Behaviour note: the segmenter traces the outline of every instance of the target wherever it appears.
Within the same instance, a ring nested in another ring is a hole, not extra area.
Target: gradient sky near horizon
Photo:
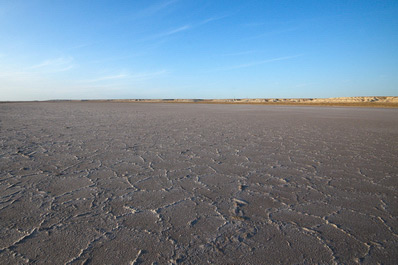
[[[0,0],[0,100],[92,99],[143,98],[286,98],[309,97],[372,96],[398,96],[398,1],[350,1],[328,0],[299,1],[171,0],[102,1]]]

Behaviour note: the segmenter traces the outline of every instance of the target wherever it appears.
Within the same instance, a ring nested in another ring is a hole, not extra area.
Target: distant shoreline
[[[375,96],[373,97],[349,97],[327,98],[271,98],[258,98],[252,99],[248,98],[242,99],[98,99],[88,100],[84,99],[80,100],[54,100],[32,101],[1,101],[0,103],[20,103],[43,102],[53,103],[58,102],[90,102],[92,103],[99,102],[140,103],[179,103],[202,104],[244,104],[267,105],[281,105],[304,106],[330,106],[353,107],[371,107],[394,108],[398,108],[398,97],[386,96]]]

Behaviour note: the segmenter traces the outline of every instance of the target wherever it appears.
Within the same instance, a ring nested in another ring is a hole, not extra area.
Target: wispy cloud
[[[88,61],[86,61],[86,64],[96,64],[108,62],[117,61],[121,61],[129,59],[136,57],[141,57],[147,54],[149,49],[151,48],[147,48],[147,50],[139,51],[141,52],[131,53],[123,53],[123,55],[119,56],[100,57],[100,58],[94,60]]]
[[[40,77],[38,75],[28,71],[17,71],[19,70],[13,71],[9,71],[1,70],[0,75],[0,79],[17,80],[26,80],[39,79]]]
[[[55,66],[64,65],[72,62],[73,60],[73,58],[69,57],[66,58],[62,57],[58,57],[60,58],[50,59],[46,60],[38,64],[31,66],[30,68],[34,69],[39,68],[51,66]]]
[[[226,15],[224,15],[215,17],[211,17],[204,20],[199,23],[198,24],[198,25],[202,25],[215,21],[223,19],[227,17],[229,17],[232,15],[230,14]]]
[[[221,56],[233,56],[244,55],[251,54],[259,52],[255,50],[247,50],[249,51],[244,51],[232,53],[229,53],[221,54]]]
[[[243,26],[250,27],[256,27],[265,25],[265,23],[263,22],[249,22],[251,23],[246,23],[242,24]]]
[[[106,75],[97,77],[92,79],[82,80],[79,82],[86,83],[95,83],[107,81],[112,81],[123,80],[131,82],[132,81],[140,81],[147,80],[159,77],[168,73],[170,71],[162,70],[158,70],[160,71],[150,72],[130,73],[125,73],[125,72],[113,75]]]
[[[74,66],[73,61],[74,61],[72,57],[58,57],[60,58],[49,59],[42,62],[38,64],[28,67],[28,69],[32,70],[36,70],[48,72],[61,72],[69,70],[73,68]]]
[[[165,70],[159,70],[161,71],[151,72],[147,72],[132,74],[131,73],[130,78],[135,80],[138,81],[151,79],[159,77],[165,75],[169,73],[169,71]]]
[[[189,30],[207,24],[224,18],[229,16],[231,15],[225,15],[221,16],[208,18],[202,21],[197,23],[187,24],[184,25],[176,28],[171,29],[167,31],[159,33],[160,34],[153,35],[149,37],[142,40],[142,41],[146,41],[156,39],[163,38]]]
[[[280,61],[288,60],[296,58],[301,56],[303,55],[297,55],[293,56],[287,56],[274,58],[260,61],[256,61],[238,65],[221,68],[217,69],[218,70],[232,70],[237,69],[246,68],[250,67],[264,64],[273,62]]]
[[[30,81],[35,82],[38,80],[43,80],[47,78],[52,76],[57,73],[67,71],[75,67],[73,57],[60,57],[58,58],[45,60],[40,63],[32,65],[17,65],[11,66],[9,65],[5,67],[0,64],[0,78],[4,80],[13,81],[26,81],[26,82]]]
[[[164,37],[176,34],[177,33],[188,30],[189,29],[193,27],[189,25],[185,25],[180,27],[164,32],[154,36],[156,38]]]
[[[78,44],[74,46],[69,47],[68,50],[76,50],[88,47],[94,45],[94,43],[92,42],[90,43],[84,43]]]
[[[124,79],[128,77],[129,76],[128,74],[120,73],[121,74],[114,75],[110,75],[98,77],[94,79],[84,80],[82,82],[88,83],[101,82],[99,81],[113,80]]]
[[[145,12],[143,13],[149,13],[151,14],[156,13],[178,2],[180,0],[171,0],[167,1],[163,1],[157,4],[151,6],[144,10]]]
[[[171,0],[167,1],[162,1],[155,4],[149,6],[139,11],[132,15],[129,19],[138,19],[147,18],[155,15],[163,10],[164,10],[179,2],[179,0]]]
[[[154,35],[149,36],[138,41],[141,41],[139,42],[151,41],[159,39],[164,39],[170,36],[177,34],[181,32],[186,31],[192,28],[192,26],[190,25],[184,25],[179,27],[171,29],[168,30]]]
[[[292,32],[299,30],[301,28],[298,26],[296,27],[292,27],[283,29],[268,31],[255,36],[250,37],[247,39],[251,40],[266,37],[270,36],[277,35],[285,33]]]

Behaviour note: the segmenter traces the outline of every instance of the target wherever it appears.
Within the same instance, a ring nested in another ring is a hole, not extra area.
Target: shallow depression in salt
[[[353,264],[394,264],[398,258],[398,109],[189,104],[59,102],[55,103],[0,103],[0,170],[0,263],[21,263],[25,262],[55,264],[67,263],[118,264]]]

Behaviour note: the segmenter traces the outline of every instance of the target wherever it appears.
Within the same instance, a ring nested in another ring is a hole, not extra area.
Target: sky
[[[0,0],[0,101],[18,100],[163,98],[315,98],[355,96],[398,96],[398,1],[366,0],[312,0],[283,1],[261,0],[137,0],[113,1],[97,0]]]

